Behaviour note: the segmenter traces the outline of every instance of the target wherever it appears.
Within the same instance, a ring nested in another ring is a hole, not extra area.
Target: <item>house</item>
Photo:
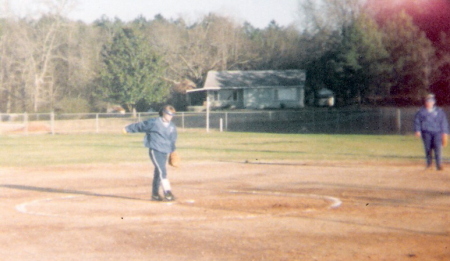
[[[188,98],[190,105],[202,106],[209,96],[210,105],[211,109],[230,108],[263,109],[268,108],[300,108],[304,107],[304,93],[306,74],[305,70],[281,70],[279,71],[271,70],[265,71],[209,71],[203,88],[192,89],[187,91]]]

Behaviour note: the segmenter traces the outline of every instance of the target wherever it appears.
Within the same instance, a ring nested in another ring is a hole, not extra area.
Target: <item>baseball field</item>
[[[299,260],[450,260],[450,148],[445,148],[445,171],[424,170],[422,142],[410,136],[318,135],[234,133],[188,131],[179,133],[178,150],[183,162],[179,168],[169,167],[169,175],[176,202],[154,202],[149,200],[153,168],[142,144],[142,134],[126,135],[117,134],[0,136],[0,187],[1,207],[0,260]]]

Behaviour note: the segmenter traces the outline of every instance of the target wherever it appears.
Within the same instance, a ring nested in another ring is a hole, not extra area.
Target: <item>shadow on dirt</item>
[[[146,201],[148,200],[138,198],[134,198],[125,196],[121,196],[109,194],[102,194],[93,192],[63,189],[40,187],[39,187],[20,185],[6,184],[2,184],[0,187],[5,188],[20,190],[32,191],[43,192],[52,193],[65,194],[86,195],[86,196],[101,197],[114,198],[132,200]]]

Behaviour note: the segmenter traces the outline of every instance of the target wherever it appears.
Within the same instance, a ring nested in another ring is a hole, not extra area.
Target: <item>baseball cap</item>
[[[172,112],[168,110],[164,110],[164,113],[168,115],[173,116],[175,115],[175,112]]]
[[[435,95],[433,94],[429,94],[425,97],[425,101],[436,102]]]

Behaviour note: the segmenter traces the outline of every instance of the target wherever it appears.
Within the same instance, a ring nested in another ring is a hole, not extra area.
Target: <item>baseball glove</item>
[[[443,135],[442,133],[442,146],[445,147],[447,146],[448,142],[448,136],[445,132]]]
[[[180,158],[177,152],[176,151],[172,152],[169,156],[169,165],[175,167],[179,167],[180,162]]]

